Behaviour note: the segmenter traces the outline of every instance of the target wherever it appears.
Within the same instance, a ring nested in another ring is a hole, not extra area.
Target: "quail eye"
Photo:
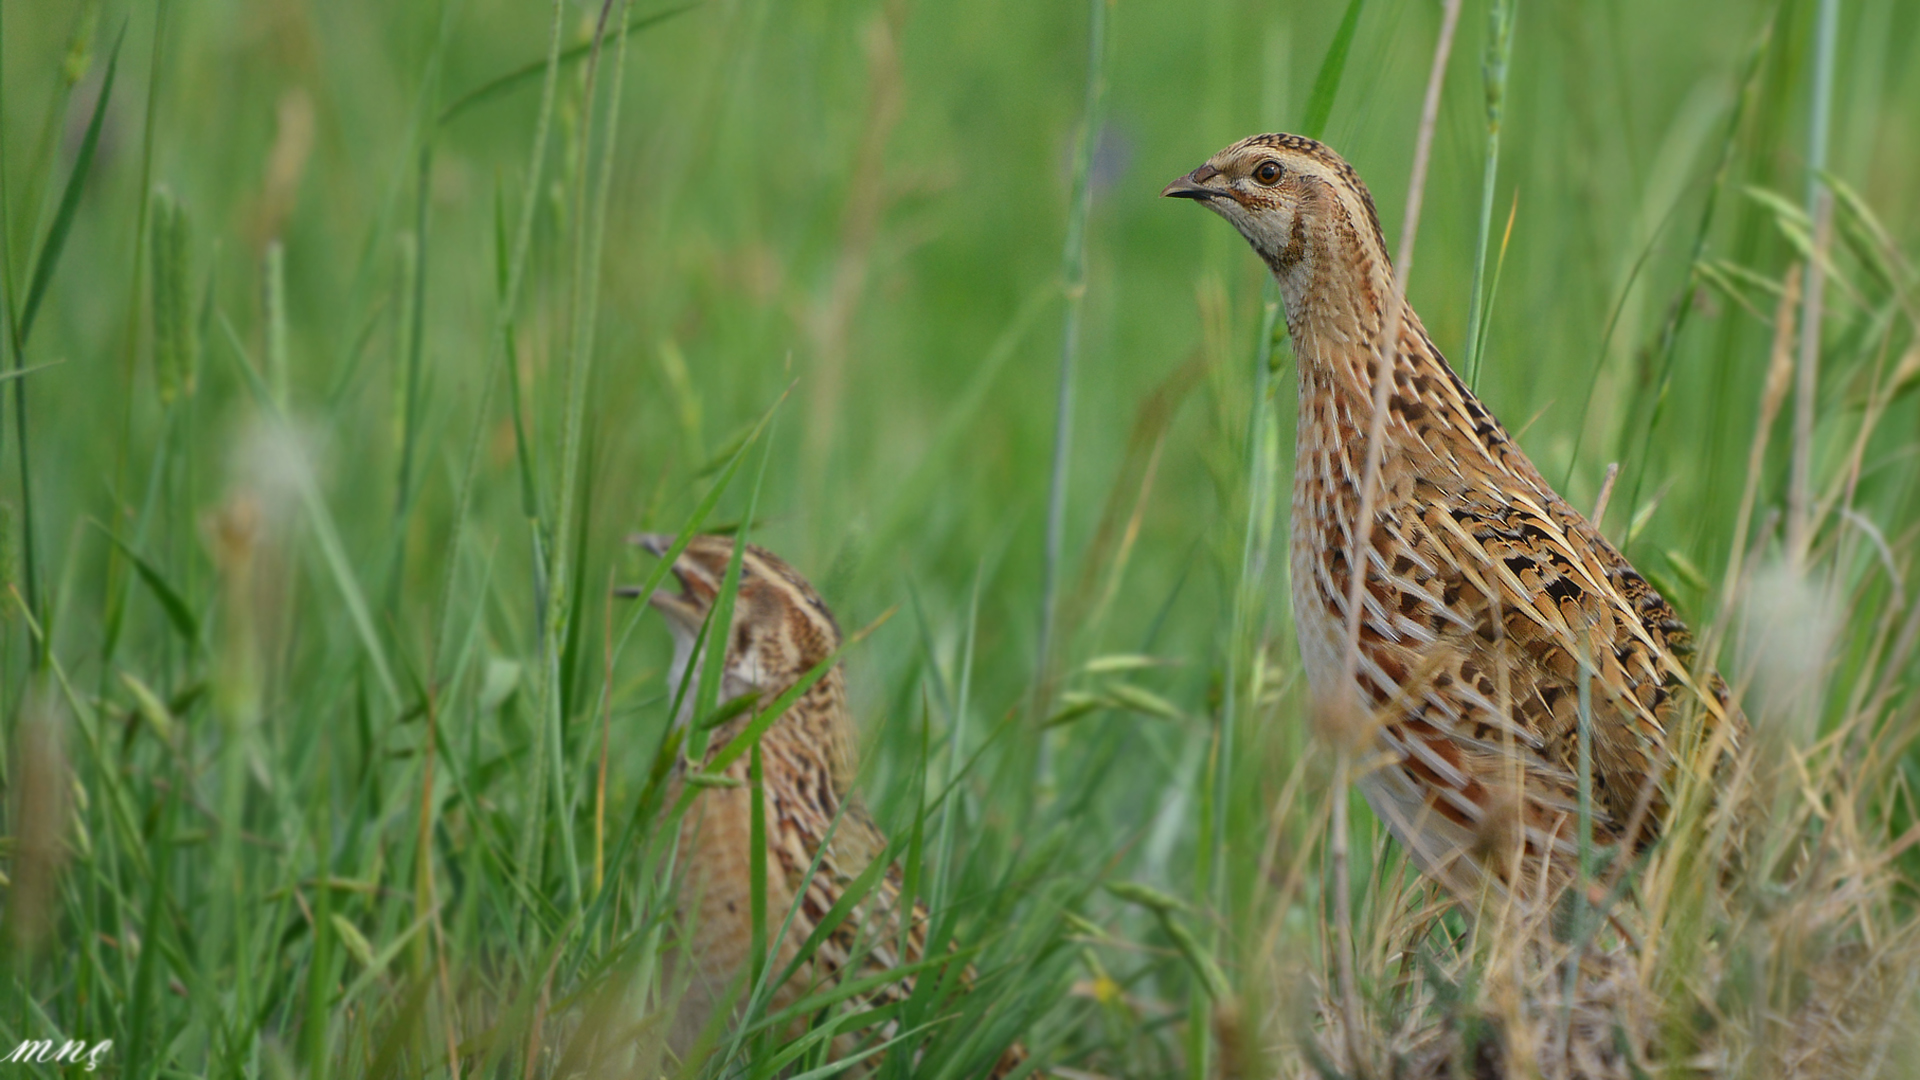
[[[1276,183],[1282,175],[1282,167],[1277,161],[1267,160],[1256,167],[1253,173],[1253,178],[1260,184],[1270,186]]]

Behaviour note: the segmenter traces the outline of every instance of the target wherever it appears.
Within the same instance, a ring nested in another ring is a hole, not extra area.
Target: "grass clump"
[[[27,1039],[113,1039],[100,1069],[126,1076],[827,1076],[836,1034],[899,1038],[879,1074],[967,1076],[1014,1038],[1061,1076],[1911,1075],[1916,684],[1920,281],[1913,9],[1897,0],[1780,5],[1467,6],[1439,103],[1412,303],[1547,474],[1585,508],[1619,465],[1604,527],[1698,631],[1757,731],[1737,783],[1691,799],[1644,863],[1594,869],[1600,888],[1572,930],[1463,915],[1408,868],[1312,732],[1285,599],[1290,357],[1264,271],[1226,230],[1155,202],[1161,183],[1251,130],[1315,127],[1400,207],[1438,12],[1392,0],[1298,11],[1265,5],[625,5],[122,5],[0,8],[0,336],[9,396],[0,484],[0,779],[6,787],[0,1057]],[[900,610],[845,655],[865,742],[860,786],[931,919],[929,940],[981,972],[971,993],[943,973],[890,1015],[843,986],[776,1013],[763,967],[740,1018],[684,1063],[665,1052],[677,957],[666,634],[609,587],[659,579],[619,541],[631,531],[743,530],[808,573],[848,627]],[[1347,815],[1354,999],[1336,992],[1334,818]],[[1806,199],[1814,116],[1822,116],[1825,198]]]

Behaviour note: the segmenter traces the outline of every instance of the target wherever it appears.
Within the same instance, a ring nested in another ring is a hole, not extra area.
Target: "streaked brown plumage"
[[[1320,703],[1351,701],[1356,687],[1379,724],[1371,739],[1383,759],[1358,782],[1370,803],[1424,869],[1464,897],[1522,881],[1558,886],[1577,866],[1577,728],[1582,662],[1591,666],[1594,841],[1618,845],[1637,819],[1636,847],[1653,839],[1666,815],[1675,759],[1694,740],[1681,738],[1678,721],[1694,715],[1731,750],[1746,729],[1716,674],[1690,672],[1691,637],[1672,609],[1591,523],[1554,492],[1507,432],[1449,367],[1409,305],[1403,305],[1386,362],[1392,381],[1364,586],[1357,666],[1347,661],[1348,561],[1361,508],[1361,480],[1374,410],[1374,353],[1394,290],[1393,272],[1370,194],[1349,165],[1324,145],[1295,135],[1273,134],[1242,139],[1162,192],[1200,202],[1235,225],[1270,268],[1280,287],[1299,372],[1299,410],[1291,546],[1293,608],[1308,682]]]
[[[760,740],[765,797],[768,938],[777,968],[788,964],[852,882],[886,851],[887,841],[852,788],[857,734],[848,713],[844,673],[837,663],[765,731]],[[752,945],[750,787],[705,787],[695,797],[680,827],[677,861],[687,872],[681,896],[696,970],[678,1021],[682,1043],[718,1009],[731,1010],[741,997]],[[719,687],[721,702],[754,693],[764,705],[783,693],[841,647],[841,632],[830,610],[807,581],[783,561],[759,546],[746,546]],[[902,929],[901,871],[891,865],[865,897],[772,998],[774,1012],[843,977],[865,977],[917,962],[924,956],[927,912],[914,903]],[[726,535],[694,537],[671,568],[681,590],[657,589],[648,601],[666,618],[676,643],[669,689],[698,684],[695,641],[719,593],[735,541]],[[751,709],[711,729],[706,757],[708,762],[754,718]],[[915,979],[909,974],[866,995],[875,1007],[912,995]],[[656,556],[668,553],[674,536],[638,535],[633,541]],[[670,783],[667,806],[679,801],[689,763],[683,753]],[[726,767],[724,776],[744,785],[750,764],[744,755]],[[1008,1051],[993,1075],[1003,1075],[1026,1058],[1018,1046]],[[674,722],[685,727],[693,707],[690,689]],[[835,1051],[851,1050],[852,1039],[842,1039]],[[794,916],[783,937],[780,932],[790,910]]]

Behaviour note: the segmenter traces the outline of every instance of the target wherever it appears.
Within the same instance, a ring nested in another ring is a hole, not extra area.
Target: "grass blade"
[[[721,772],[757,742],[760,736],[803,695],[839,662],[841,656],[891,619],[898,608],[889,608],[865,627],[848,637],[840,647],[812,668],[790,688],[757,713],[752,721],[715,754],[705,771]]]
[[[60,366],[67,362],[64,358],[26,367],[0,371],[0,383],[23,378],[28,375]]]
[[[1336,97],[1364,5],[1364,0],[1349,0],[1345,12],[1318,70],[1300,132],[1310,138],[1318,139],[1322,137]]]
[[[127,28],[124,21],[110,53],[101,89],[59,203],[53,222],[36,258],[25,303],[14,326],[14,343],[17,368],[20,358],[20,352],[30,336],[37,314],[61,257],[99,144],[101,131],[116,79],[118,59]]]
[[[176,630],[190,646],[199,642],[199,625],[191,607],[166,579],[163,574],[129,544],[104,526],[95,522],[96,528],[133,563],[140,578],[152,591]]]
[[[749,791],[750,805],[749,838],[749,894],[751,924],[749,977],[755,986],[761,982],[769,962],[766,929],[768,894],[766,842],[767,836],[765,779],[760,745],[757,740],[752,745],[749,760]]]
[[[467,92],[442,109],[435,122],[443,126],[470,110],[518,90],[549,70],[551,60],[544,59],[530,62],[494,78]],[[700,7],[701,0],[628,20],[622,37],[660,24]],[[588,57],[598,43],[588,42],[560,51],[557,56],[558,65],[570,65]]]
[[[749,528],[754,516],[768,461],[771,456],[772,440],[770,434],[762,451],[761,463],[748,498],[747,511],[736,533],[729,560],[703,635],[702,654],[708,658],[721,658],[722,662],[702,664],[694,704],[694,715],[703,717],[715,713],[724,669],[724,658],[732,626],[732,615],[738,592]],[[710,728],[697,725],[688,739],[687,758],[694,767],[711,772],[723,771],[725,765],[718,762],[711,768],[702,768],[706,753]]]

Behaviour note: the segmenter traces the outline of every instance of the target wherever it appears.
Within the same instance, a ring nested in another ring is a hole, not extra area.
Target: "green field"
[[[845,657],[864,742],[861,788],[935,920],[983,973],[976,993],[923,993],[894,1021],[924,1053],[889,1055],[885,1075],[968,1076],[1015,1036],[1044,1064],[1112,1077],[1305,1075],[1327,1034],[1336,935],[1327,845],[1335,758],[1310,725],[1286,597],[1294,370],[1264,268],[1227,225],[1157,191],[1240,135],[1312,128],[1356,165],[1396,243],[1441,6],[1430,2],[1038,4],[705,0],[685,8],[567,2],[0,1],[0,357],[17,375],[0,387],[0,777],[5,778],[0,1061],[25,1039],[113,1040],[99,1071],[124,1076],[828,1076],[822,1032],[748,1023],[683,1070],[657,1049],[673,944],[655,768],[668,719],[665,627],[608,589],[652,572],[629,532],[743,528],[810,577],[850,631],[889,616]],[[1640,981],[1659,1012],[1652,1076],[1767,1075],[1832,956],[1903,974],[1871,991],[1899,1020],[1868,1031],[1883,1076],[1916,1076],[1913,875],[1920,718],[1920,7],[1907,0],[1512,1],[1511,65],[1495,74],[1487,0],[1465,5],[1444,86],[1409,297],[1437,341],[1573,505],[1592,507],[1610,462],[1621,467],[1603,528],[1705,637],[1760,730],[1767,820],[1742,883],[1687,881],[1684,843],[1647,868],[1659,914]],[[1492,1029],[1515,1014],[1465,916],[1445,912],[1352,794],[1357,991],[1378,1076],[1414,1029]],[[1813,251],[1825,277],[1813,408],[1768,378],[1782,293]],[[1807,216],[1815,176],[1833,193],[1830,231]],[[1062,386],[1071,390],[1064,470],[1053,463]],[[1466,364],[1478,264],[1485,343]],[[1808,558],[1791,571],[1789,532],[1805,523]],[[1489,188],[1490,85],[1502,111]],[[1811,509],[1789,503],[1802,462]],[[1837,8],[1828,69],[1818,29]]]

